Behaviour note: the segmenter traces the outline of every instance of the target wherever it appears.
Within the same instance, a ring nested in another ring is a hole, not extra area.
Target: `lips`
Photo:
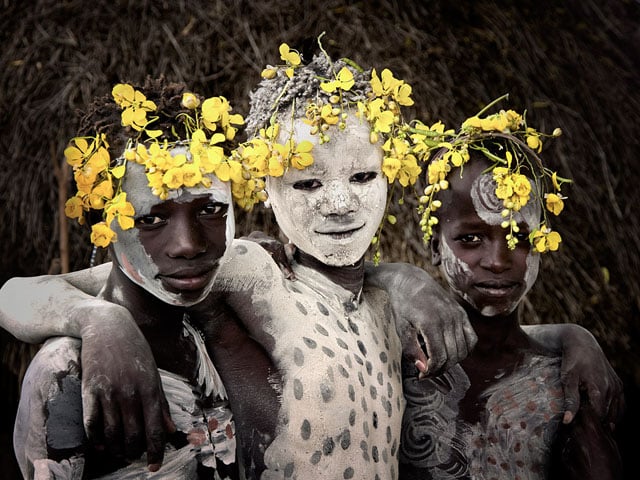
[[[364,224],[354,227],[347,227],[343,226],[336,228],[327,228],[322,231],[316,230],[316,233],[321,235],[328,236],[335,240],[342,240],[350,238],[354,234],[363,228]]]
[[[174,271],[169,274],[161,274],[157,276],[166,286],[168,290],[176,292],[187,291],[198,291],[204,289],[209,283],[214,274],[217,269],[217,263],[209,268],[185,268]]]
[[[489,297],[493,297],[497,298],[510,296],[520,285],[516,282],[483,282],[475,284],[475,289],[485,296]]]

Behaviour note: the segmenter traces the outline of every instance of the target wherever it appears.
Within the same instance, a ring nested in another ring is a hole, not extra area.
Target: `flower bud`
[[[185,92],[182,96],[182,100],[181,102],[182,106],[188,109],[193,110],[197,108],[200,104],[200,100],[198,99],[196,95],[190,92]]]
[[[261,77],[265,79],[273,79],[276,75],[276,70],[271,68],[265,68],[261,73]]]

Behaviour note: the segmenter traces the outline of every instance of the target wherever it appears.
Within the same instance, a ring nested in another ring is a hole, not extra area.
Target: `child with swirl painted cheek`
[[[136,441],[123,431],[125,450],[120,452],[118,444],[104,449],[86,439],[83,426],[83,409],[100,409],[100,405],[83,402],[80,384],[86,364],[81,363],[81,343],[76,339],[61,337],[48,340],[31,363],[25,376],[14,432],[15,450],[24,478],[140,478],[147,470],[147,464],[164,460],[163,478],[237,478],[235,427],[225,388],[206,348],[203,336],[186,310],[204,300],[211,291],[219,267],[224,261],[234,236],[233,198],[229,181],[203,162],[208,146],[197,138],[208,133],[184,121],[186,117],[203,122],[201,109],[184,107],[185,100],[197,99],[181,85],[149,80],[141,91],[123,83],[114,88],[113,97],[98,100],[83,121],[91,123],[90,137],[76,137],[66,153],[74,169],[79,193],[68,202],[68,213],[83,220],[92,214],[103,220],[92,225],[93,244],[109,248],[113,261],[107,281],[97,297],[128,309],[151,349],[174,422],[165,452],[157,452],[158,458],[135,458]],[[88,384],[113,383],[118,379],[99,377],[83,378]],[[231,138],[233,125],[220,121],[217,126]],[[116,428],[117,419],[103,418],[105,431]],[[111,335],[103,335],[104,353],[108,353]],[[224,160],[223,141],[211,155],[219,154]],[[126,129],[127,118],[134,118],[134,130]],[[114,162],[108,161],[112,151],[121,155]],[[158,114],[150,122],[142,112]]]
[[[425,217],[437,216],[437,221],[428,221],[433,265],[439,265],[453,295],[466,311],[478,337],[478,343],[467,358],[440,376],[417,382],[407,365],[404,389],[407,405],[404,416],[400,458],[402,479],[491,478],[515,478],[542,479],[549,478],[606,479],[621,478],[620,459],[609,429],[603,425],[588,402],[584,401],[571,425],[563,424],[564,398],[560,377],[560,355],[529,336],[519,324],[518,305],[537,279],[542,251],[557,248],[560,236],[552,235],[547,223],[540,227],[543,177],[541,164],[522,158],[534,152],[509,134],[497,139],[489,136],[469,143],[468,155],[460,168],[451,165],[440,179],[434,174],[443,158],[442,152],[433,160],[432,183],[439,192],[424,203],[437,202]],[[507,194],[502,189],[509,174],[512,190]],[[547,202],[557,200],[547,191]],[[506,159],[504,163],[495,162],[497,158]]]

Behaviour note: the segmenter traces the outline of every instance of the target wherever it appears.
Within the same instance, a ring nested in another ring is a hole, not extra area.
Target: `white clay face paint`
[[[367,123],[349,122],[345,130],[331,129],[329,142],[319,146],[317,135],[311,135],[309,126],[298,118],[294,122],[294,136],[296,143],[307,140],[314,144],[312,152],[315,163],[302,171],[291,167],[281,178],[267,178],[267,189],[269,200],[280,228],[290,241],[303,251],[328,265],[342,266],[354,264],[364,255],[383,217],[387,192],[387,181],[381,170],[383,153],[379,145],[374,145],[369,142],[370,129]],[[375,173],[375,178],[361,182],[362,174]],[[279,141],[287,141],[286,133],[281,132]],[[299,188],[306,184],[310,188]]]
[[[152,258],[145,250],[139,238],[139,232],[137,228],[122,230],[115,219],[110,226],[117,235],[117,241],[112,244],[112,250],[118,262],[120,268],[131,281],[137,284],[161,300],[172,305],[183,306],[189,306],[197,304],[207,296],[213,286],[215,274],[201,295],[197,298],[187,301],[178,294],[167,290],[157,277],[159,270]],[[199,187],[171,191],[167,200],[179,203],[192,201],[195,196],[207,194],[213,202],[228,204],[225,233],[226,241],[225,253],[218,262],[223,263],[228,253],[235,234],[235,224],[232,197],[229,185],[210,175],[212,183],[209,188]],[[152,207],[163,202],[160,198],[152,193],[142,165],[128,162],[125,176],[123,180],[123,189],[127,194],[127,200],[134,206],[136,218],[150,214]],[[172,155],[188,152],[185,147],[177,147],[172,150]]]

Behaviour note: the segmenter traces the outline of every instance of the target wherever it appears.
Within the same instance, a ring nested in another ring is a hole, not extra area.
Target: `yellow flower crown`
[[[559,215],[563,209],[565,197],[561,196],[561,185],[572,180],[559,177],[556,172],[545,167],[537,154],[542,151],[542,137],[557,137],[563,132],[558,128],[550,135],[546,135],[527,125],[525,115],[511,110],[503,111],[483,117],[481,115],[505,96],[494,101],[479,113],[463,122],[459,131],[446,130],[441,121],[429,127],[419,122],[415,123],[411,135],[415,151],[422,152],[429,162],[427,170],[427,186],[419,201],[420,225],[425,243],[429,242],[438,219],[434,214],[442,204],[436,197],[439,192],[448,188],[447,178],[456,167],[462,172],[464,164],[470,159],[470,150],[481,152],[493,163],[489,169],[496,185],[495,196],[503,202],[504,208],[501,213],[504,219],[501,226],[507,230],[506,236],[508,247],[513,250],[518,242],[516,234],[519,230],[514,214],[530,201],[540,201],[544,218],[528,237],[535,251],[541,253],[557,250],[562,239],[558,232],[551,230],[547,212]],[[485,142],[492,139],[497,140],[506,146],[503,157],[497,155],[485,146]],[[530,177],[535,183],[535,188],[531,186]]]
[[[92,226],[91,240],[94,245],[104,247],[117,240],[116,234],[110,227],[112,221],[117,220],[121,229],[126,230],[134,226],[134,209],[122,187],[122,181],[128,161],[144,165],[149,187],[161,199],[167,199],[170,191],[201,186],[207,188],[212,184],[207,174],[213,174],[222,181],[230,181],[234,198],[242,208],[249,208],[260,198],[264,183],[256,179],[269,173],[249,166],[225,153],[223,144],[234,139],[237,128],[245,122],[241,115],[231,113],[232,107],[224,97],[210,97],[201,102],[195,94],[189,92],[182,94],[182,106],[189,112],[176,115],[185,127],[186,137],[175,141],[161,140],[162,130],[152,129],[153,125],[158,119],[156,104],[129,84],[116,84],[112,91],[113,100],[121,109],[122,127],[129,127],[139,134],[129,139],[123,155],[112,163],[108,148],[109,144],[105,134],[98,134],[94,137],[74,137],[64,152],[67,161],[73,168],[77,193],[66,202],[65,213],[68,217],[77,219],[81,224],[85,222],[85,215],[91,210],[102,211],[103,221]],[[175,146],[187,146],[189,154],[170,155]],[[143,132],[147,138],[144,143],[142,139]]]
[[[393,197],[396,182],[402,187],[415,184],[421,172],[409,133],[409,125],[404,121],[400,107],[413,105],[412,87],[402,80],[396,79],[390,69],[384,69],[379,75],[375,69],[371,70],[369,78],[363,84],[361,79],[366,78],[364,70],[354,62],[344,58],[334,64],[320,43],[324,33],[318,37],[318,44],[331,74],[330,78],[315,76],[299,80],[300,84],[309,89],[309,79],[319,82],[314,101],[309,100],[304,106],[304,122],[311,126],[311,133],[319,137],[319,144],[330,142],[330,128],[345,129],[349,111],[355,111],[356,118],[367,121],[371,129],[370,141],[374,144],[382,140],[383,159],[382,170],[390,185],[389,200]],[[286,167],[303,168],[313,163],[312,143],[305,141],[295,144],[291,138],[281,145],[276,140],[280,127],[276,117],[285,109],[279,104],[282,98],[295,80],[296,73],[302,66],[301,54],[284,43],[279,48],[280,58],[285,63],[275,66],[269,66],[262,71],[263,82],[276,81],[282,88],[272,93],[277,99],[269,104],[270,111],[267,118],[253,121],[257,131],[256,137],[235,152],[248,162],[255,161],[257,151],[261,152],[261,162],[269,164],[269,172],[282,174]],[[385,221],[393,224],[397,221],[393,215],[386,214],[372,243],[377,246],[373,258],[376,263],[380,260],[379,237]],[[290,94],[295,98],[291,101],[292,119],[296,113],[295,94]],[[314,56],[314,63],[322,59]]]

